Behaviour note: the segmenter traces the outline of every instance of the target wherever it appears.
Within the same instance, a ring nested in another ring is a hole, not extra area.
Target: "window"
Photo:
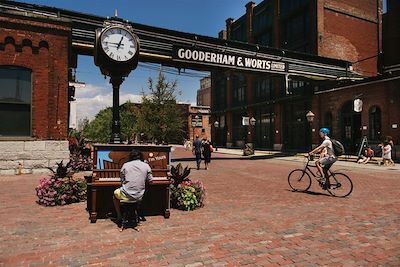
[[[227,86],[226,79],[227,79],[224,74],[219,72],[215,72],[214,74],[213,72],[213,79],[215,79],[214,86],[212,91],[213,95],[213,108],[218,111],[222,110],[226,108],[226,96]]]
[[[246,26],[247,28],[246,18],[247,17],[243,16],[234,22],[232,26],[232,30],[230,39],[232,40],[246,42],[247,40],[247,35]]]
[[[369,115],[369,130],[370,140],[372,140],[377,141],[381,139],[381,110],[378,106],[374,106],[370,108]]]
[[[285,12],[282,11],[283,15],[282,22],[282,47],[286,49],[297,51],[305,53],[312,53],[309,41],[310,30],[311,26],[309,10],[307,5],[307,1],[297,1],[298,5],[288,6],[289,8],[296,7],[298,8],[294,9],[285,9]],[[281,8],[284,9],[284,7]]]
[[[3,66],[0,69],[0,136],[31,136],[31,131],[31,70],[23,68]]]
[[[323,127],[325,127],[329,129],[330,129],[331,133],[330,131],[330,136],[331,136],[335,135],[333,134],[332,121],[333,121],[332,116],[332,112],[329,111],[324,114],[324,122]]]
[[[263,8],[256,12],[255,13],[253,19],[253,26],[254,42],[261,45],[266,46],[271,46],[273,45],[272,22],[273,17],[272,8],[267,7],[263,7]]]
[[[255,88],[255,93],[256,101],[259,102],[269,100],[271,99],[272,85],[272,80],[269,78],[260,78],[256,81]]]
[[[243,75],[241,74],[237,76],[234,76],[233,85],[233,104],[236,105],[240,105],[245,103],[246,99],[246,90],[247,86],[246,81],[246,77]]]

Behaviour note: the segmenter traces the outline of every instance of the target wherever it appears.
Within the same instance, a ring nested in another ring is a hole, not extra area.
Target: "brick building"
[[[68,102],[67,98],[68,76],[68,54],[70,43],[69,37],[71,28],[67,22],[57,18],[50,19],[37,14],[14,11],[0,14],[0,75],[1,84],[0,97],[0,149],[3,153],[0,157],[0,173],[11,173],[18,168],[18,172],[31,172],[35,170],[43,170],[49,166],[53,166],[54,162],[69,158],[67,135],[68,125]]]
[[[207,76],[209,77],[205,77],[200,80],[200,88],[201,89],[197,90],[197,106],[210,106],[211,104],[211,77]]]
[[[237,146],[245,141],[253,142],[256,148],[262,149],[307,150],[311,145],[319,142],[317,134],[310,135],[310,126],[304,115],[311,109],[316,116],[312,128],[316,129],[323,126],[330,126],[337,138],[344,139],[349,151],[354,153],[360,138],[364,135],[376,142],[386,135],[392,135],[399,142],[399,134],[395,127],[398,120],[398,105],[391,105],[398,95],[398,78],[382,76],[382,14],[382,1],[366,0],[361,6],[358,1],[327,0],[323,1],[311,0],[266,0],[257,5],[251,1],[246,5],[245,14],[236,20],[229,17],[226,21],[226,30],[220,33],[220,37],[268,46],[352,62],[353,71],[366,78],[352,87],[352,83],[347,81],[318,81],[306,76],[279,76],[270,74],[258,75],[229,71],[212,73],[212,104],[213,120],[224,126],[219,128],[218,145]],[[362,113],[353,114],[353,101],[359,97],[364,103]],[[246,127],[241,124],[243,116],[256,118],[255,126]],[[388,9],[397,5],[396,1],[388,1]],[[395,116],[391,119],[387,118],[389,112]],[[385,20],[390,21],[389,15]],[[381,126],[376,126],[379,121]]]

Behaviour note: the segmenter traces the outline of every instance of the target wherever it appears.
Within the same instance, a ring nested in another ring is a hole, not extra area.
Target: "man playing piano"
[[[142,154],[139,150],[133,149],[129,154],[128,162],[124,163],[121,169],[120,175],[122,184],[122,186],[114,191],[114,195],[113,200],[115,209],[117,213],[117,220],[119,223],[122,219],[120,204],[120,200],[132,200],[140,202],[144,194],[146,182],[151,182],[153,179],[151,167],[146,163],[142,161]]]

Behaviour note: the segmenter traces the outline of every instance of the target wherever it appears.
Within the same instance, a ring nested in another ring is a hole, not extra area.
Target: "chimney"
[[[246,9],[246,23],[247,27],[246,30],[246,34],[247,42],[252,43],[254,42],[253,27],[253,10],[256,5],[255,2],[250,1],[245,5]]]
[[[228,41],[231,37],[232,25],[234,21],[234,19],[232,18],[228,18],[226,21],[226,39],[228,39]]]

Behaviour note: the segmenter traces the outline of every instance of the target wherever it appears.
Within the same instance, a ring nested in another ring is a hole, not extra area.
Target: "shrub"
[[[91,157],[86,157],[79,154],[71,154],[70,157],[71,162],[70,167],[71,165],[72,170],[77,171],[89,171],[93,169],[93,161]]]
[[[192,182],[191,180],[186,180],[178,185],[177,187],[172,186],[172,197],[171,201],[172,203],[172,207],[183,210],[188,210],[186,211],[197,209],[195,208],[203,207],[206,194],[204,185],[199,181]]]
[[[57,164],[58,166],[56,171],[50,168],[49,168],[54,174],[50,177],[44,178],[40,180],[39,184],[36,188],[36,193],[39,199],[37,202],[41,205],[47,206],[64,205],[76,202],[79,202],[86,199],[86,190],[87,186],[85,180],[81,178],[76,178],[72,177],[72,173],[69,172],[70,162],[65,167],[62,162]]]

